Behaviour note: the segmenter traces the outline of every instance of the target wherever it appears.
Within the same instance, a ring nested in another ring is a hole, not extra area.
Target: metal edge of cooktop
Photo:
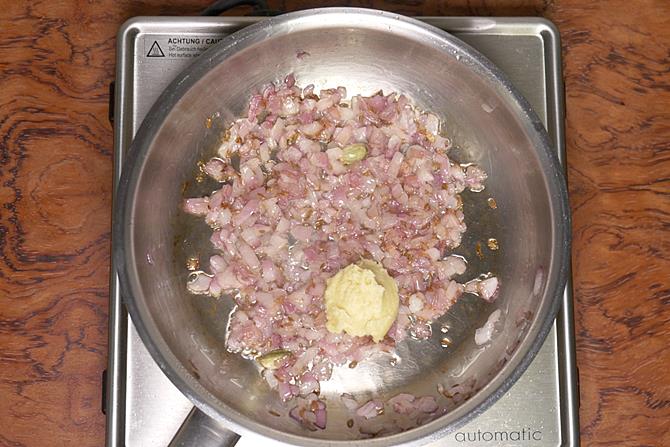
[[[114,184],[119,180],[123,158],[123,150],[132,142],[132,110],[134,102],[134,84],[123,81],[134,68],[134,38],[140,33],[179,31],[187,30],[192,33],[203,32],[210,34],[229,33],[262,19],[254,17],[139,17],[127,21],[120,29],[117,42],[116,88],[113,108],[116,116],[114,123]],[[422,17],[420,19],[450,32],[472,34],[530,35],[541,38],[544,45],[545,78],[547,101],[546,119],[548,132],[557,149],[560,161],[565,165],[564,114],[564,93],[561,68],[559,31],[550,21],[540,18]],[[124,445],[125,425],[125,390],[126,368],[125,361],[128,316],[121,299],[113,262],[110,273],[109,341],[108,368],[105,375],[102,405],[107,417],[106,447],[120,447]],[[577,368],[575,359],[572,285],[569,281],[564,294],[562,306],[556,322],[558,351],[561,433],[562,446],[579,446],[578,405],[579,401]]]

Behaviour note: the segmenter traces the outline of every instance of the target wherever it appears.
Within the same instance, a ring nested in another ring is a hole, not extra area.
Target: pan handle
[[[238,441],[240,436],[236,433],[227,429],[218,422],[208,416],[196,407],[194,407],[186,418],[169,445],[169,447],[233,447]]]

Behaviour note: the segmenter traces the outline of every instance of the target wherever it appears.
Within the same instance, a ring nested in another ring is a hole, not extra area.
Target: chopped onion
[[[432,413],[436,411],[438,407],[436,400],[433,396],[424,396],[416,400],[417,407],[421,412],[428,413]]]
[[[184,203],[184,209],[187,213],[199,216],[205,216],[209,211],[209,199],[206,197],[202,198],[195,198],[187,199]]]
[[[210,276],[203,272],[194,272],[191,276],[187,284],[187,287],[190,292],[197,294],[204,294],[208,292],[212,280],[211,276]]]
[[[482,281],[480,284],[480,289],[481,297],[487,301],[492,302],[498,289],[498,280],[495,276]]]
[[[422,299],[422,295],[420,294],[414,294],[410,296],[409,301],[409,308],[410,312],[415,313],[416,313],[422,310],[424,306],[424,299]]]
[[[250,246],[245,243],[240,243],[238,247],[242,260],[251,268],[255,270],[260,268],[260,262],[255,252]]]
[[[500,318],[502,310],[498,309],[490,314],[485,324],[480,328],[475,331],[475,343],[478,345],[483,345],[491,341],[493,334],[495,330],[495,325]]]
[[[296,402],[288,414],[311,431],[326,427],[325,403],[318,399],[321,381],[330,379],[334,366],[360,362],[377,352],[389,352],[409,334],[418,339],[431,338],[431,323],[446,312],[466,289],[489,301],[495,299],[499,285],[495,276],[463,285],[451,279],[466,272],[466,261],[454,255],[442,259],[442,254],[458,246],[466,229],[459,193],[467,189],[483,190],[486,174],[479,166],[461,166],[448,159],[449,140],[439,134],[439,116],[416,109],[404,95],[378,93],[369,97],[355,96],[345,103],[346,90],[341,87],[314,92],[314,86],[298,87],[292,74],[281,82],[266,86],[250,97],[246,117],[234,121],[224,134],[217,156],[201,166],[202,172],[222,183],[210,196],[185,199],[183,210],[205,221],[213,230],[210,240],[217,253],[210,258],[209,272],[192,273],[187,285],[190,292],[215,296],[234,292],[235,307],[230,316],[226,346],[229,351],[255,357],[267,369],[261,374],[283,400]],[[402,299],[396,320],[382,341],[376,344],[369,338],[328,332],[323,300],[327,279],[346,266],[363,258],[381,262],[398,286]],[[427,420],[439,411],[434,398],[400,394],[388,401],[395,412],[411,414]],[[360,405],[351,395],[342,395],[343,404],[369,424],[360,428],[372,434],[392,432],[372,420],[384,410],[384,403],[375,399]]]
[[[499,286],[499,280],[495,277],[491,277],[484,279],[474,279],[465,284],[465,292],[476,294],[486,301],[491,302],[496,299]]]
[[[371,400],[360,406],[356,411],[356,415],[360,416],[366,419],[370,419],[378,416],[383,413],[384,409],[384,404],[379,400]]]
[[[389,399],[388,403],[391,407],[396,413],[408,415],[415,411],[417,407],[415,403],[416,398],[413,394],[401,393]]]

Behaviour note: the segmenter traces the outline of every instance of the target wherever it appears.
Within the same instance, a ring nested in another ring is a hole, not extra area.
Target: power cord
[[[281,12],[269,9],[266,0],[217,0],[199,14],[202,16],[217,16],[229,10],[239,6],[252,6],[253,10],[251,15],[260,16],[272,16],[277,15]]]

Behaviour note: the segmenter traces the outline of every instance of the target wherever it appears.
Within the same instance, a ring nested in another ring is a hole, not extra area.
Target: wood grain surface
[[[135,15],[194,15],[208,4],[206,0],[116,1],[24,1],[0,0],[0,447],[45,446],[103,446],[105,425],[101,407],[101,374],[106,365],[108,290],[112,177],[112,129],[107,119],[108,85],[115,73],[115,33],[124,20]],[[578,361],[581,385],[581,440],[587,446],[670,446],[670,2],[664,0],[636,1],[532,0],[405,0],[327,2],[290,0],[269,2],[273,9],[286,11],[321,5],[350,5],[374,7],[412,15],[541,15],[557,23],[562,37],[567,100],[567,148],[574,237],[573,256]]]

